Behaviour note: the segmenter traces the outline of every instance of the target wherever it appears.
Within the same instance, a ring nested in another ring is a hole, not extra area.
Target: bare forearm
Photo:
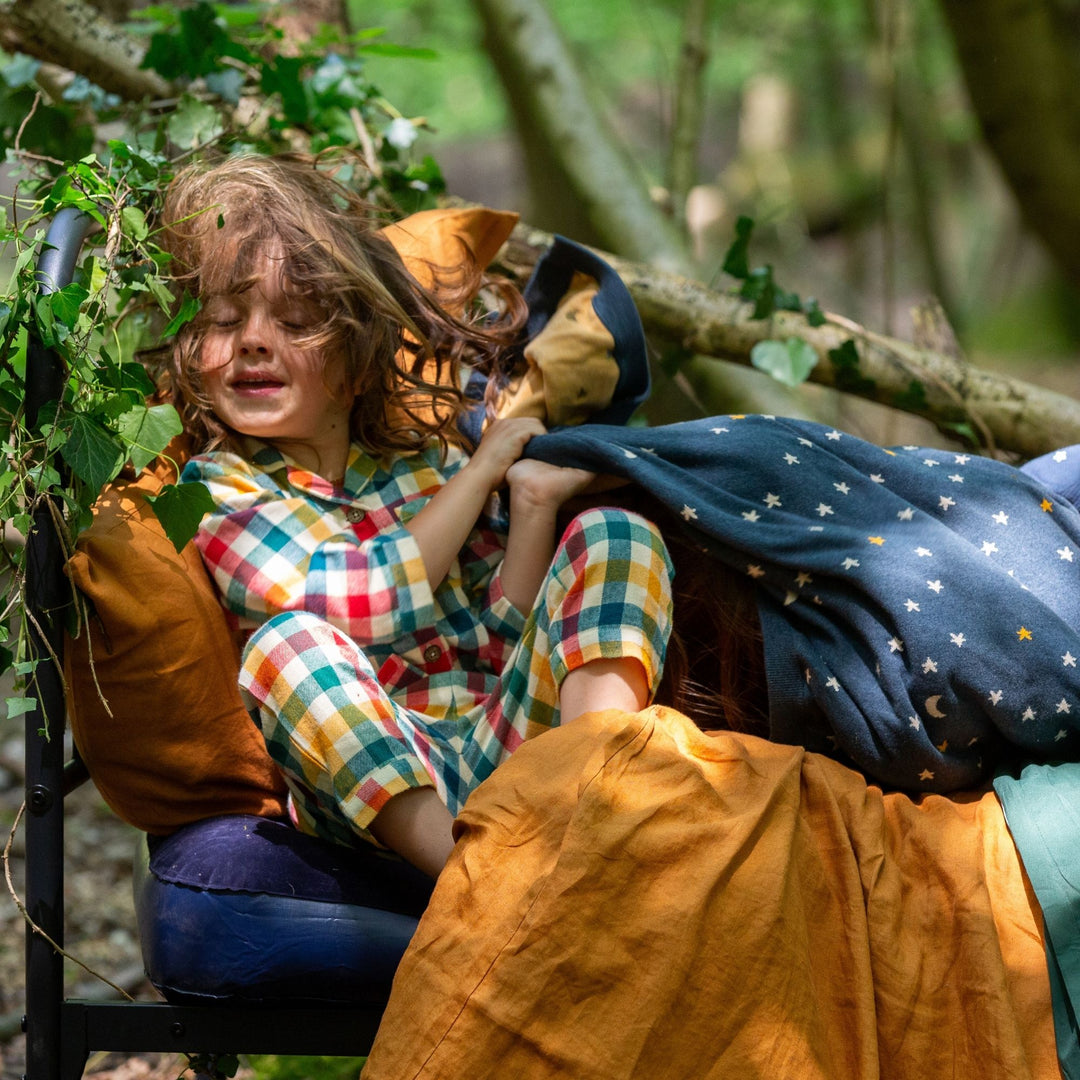
[[[412,534],[420,549],[428,579],[433,589],[441,583],[480,515],[492,489],[490,479],[483,470],[473,469],[471,463],[452,478],[405,527]]]
[[[515,498],[512,492],[510,512],[510,527],[506,552],[500,573],[503,591],[509,601],[520,611],[527,613],[531,611],[554,554],[557,506],[537,504],[523,498]]]

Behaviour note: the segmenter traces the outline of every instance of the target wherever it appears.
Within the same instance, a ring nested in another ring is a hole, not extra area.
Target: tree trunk
[[[592,105],[592,96],[542,0],[472,0],[483,23],[488,54],[492,57],[513,107],[522,141],[539,168],[553,173],[550,179],[563,206],[579,206],[597,243],[633,258],[671,267],[684,267],[687,262],[686,247],[674,226],[650,200],[645,180],[624,154]],[[577,235],[588,235],[583,228]]]
[[[780,311],[770,319],[752,319],[752,307],[732,294],[714,291],[699,282],[650,266],[601,252],[625,281],[641,314],[647,335],[678,344],[690,353],[749,365],[752,347],[763,340],[799,337],[812,345],[820,359],[809,380],[923,416],[947,431],[957,424],[973,428],[984,448],[1027,458],[1080,441],[1080,401],[1016,380],[982,371],[957,358],[873,332],[835,315],[822,327],[811,327],[802,315]],[[523,282],[552,237],[526,226],[519,225],[499,260],[516,279]],[[829,354],[852,341],[858,356],[857,370]]]
[[[941,0],[975,111],[979,118],[985,140],[997,158],[1017,198],[1022,215],[1075,285],[1080,286],[1080,99],[1075,91],[1080,81],[1080,36],[1064,5],[1048,0],[978,0]]]

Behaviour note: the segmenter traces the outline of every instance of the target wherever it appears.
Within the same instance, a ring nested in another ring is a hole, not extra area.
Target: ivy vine
[[[200,4],[190,8],[151,7],[138,14],[148,44],[145,63],[178,88],[175,101],[133,106],[78,78],[60,93],[42,83],[39,63],[21,55],[0,63],[0,145],[18,184],[8,207],[0,207],[0,238],[11,270],[0,300],[0,536],[6,568],[0,587],[0,671],[14,670],[18,690],[33,670],[25,629],[25,540],[42,499],[59,505],[67,545],[91,522],[91,508],[102,488],[127,468],[137,472],[165,451],[182,426],[173,408],[154,399],[160,373],[148,356],[198,310],[194,301],[177,304],[171,285],[168,261],[158,244],[160,196],[179,163],[205,151],[337,151],[343,164],[338,176],[396,217],[431,206],[445,185],[433,159],[416,155],[415,143],[425,121],[408,117],[386,100],[365,74],[364,57],[375,52],[419,63],[431,53],[394,46],[376,28],[349,35],[327,29],[309,41],[283,49],[284,35],[265,5]],[[89,216],[94,229],[70,283],[48,294],[40,289],[34,272],[48,222],[67,207]],[[178,550],[190,539],[207,505],[202,485],[175,484],[152,500],[155,513]],[[27,422],[26,352],[35,339],[62,360],[63,392]],[[31,698],[7,698],[9,716],[35,706]]]

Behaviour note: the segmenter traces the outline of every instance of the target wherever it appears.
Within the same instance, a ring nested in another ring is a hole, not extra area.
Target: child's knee
[[[556,556],[556,564],[561,559],[571,564],[578,564],[582,562],[624,564],[647,568],[655,575],[660,586],[670,593],[670,585],[674,572],[669,552],[659,529],[654,523],[636,512],[613,507],[589,509],[573,518],[564,532]]]

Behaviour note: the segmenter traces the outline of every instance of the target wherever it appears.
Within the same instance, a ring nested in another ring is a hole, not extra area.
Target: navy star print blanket
[[[628,478],[645,488],[682,518],[708,551],[756,581],[764,637],[772,738],[847,758],[873,778],[904,790],[944,792],[974,786],[987,778],[1012,746],[1014,758],[1076,759],[1080,746],[1080,511],[1052,489],[1052,459],[1035,476],[1000,462],[964,453],[908,446],[886,449],[813,422],[762,416],[732,416],[652,428],[588,425],[551,432],[528,443],[527,456]]]

